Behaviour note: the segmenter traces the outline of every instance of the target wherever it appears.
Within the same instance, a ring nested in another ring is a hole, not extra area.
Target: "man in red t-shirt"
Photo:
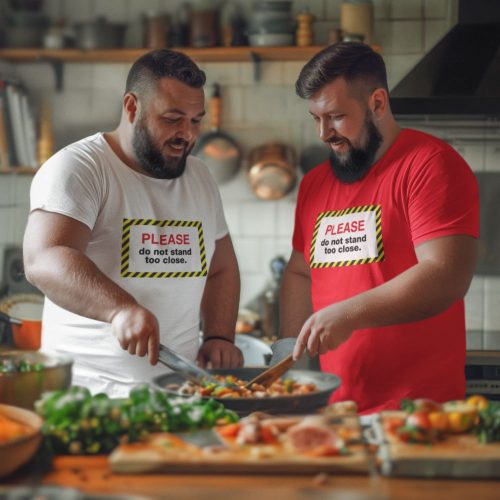
[[[296,360],[305,350],[312,356],[320,353],[321,370],[339,375],[343,383],[332,397],[332,401],[355,400],[362,414],[389,408],[398,408],[401,398],[427,397],[439,401],[462,398],[464,394],[465,330],[463,298],[470,284],[475,267],[479,226],[479,197],[475,177],[463,159],[446,143],[425,133],[399,127],[390,110],[385,66],[381,57],[365,44],[341,43],[326,48],[304,66],[296,84],[297,94],[306,100],[320,139],[330,147],[330,158],[307,174],[300,185],[297,204],[292,254],[283,278],[281,305],[281,337],[297,337],[294,352]]]

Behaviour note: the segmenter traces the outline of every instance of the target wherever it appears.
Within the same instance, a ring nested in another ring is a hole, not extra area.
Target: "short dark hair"
[[[295,85],[297,95],[304,99],[310,98],[325,85],[340,77],[344,78],[349,83],[359,81],[366,84],[372,92],[376,88],[383,88],[388,91],[386,68],[382,57],[367,44],[356,42],[340,42],[324,49],[314,56],[302,69]]]
[[[201,88],[205,84],[206,78],[205,73],[196,65],[192,59],[180,52],[167,49],[159,49],[147,53],[138,59],[132,66],[127,77],[125,93],[133,92],[140,96],[146,94],[161,78],[173,78],[193,88]]]

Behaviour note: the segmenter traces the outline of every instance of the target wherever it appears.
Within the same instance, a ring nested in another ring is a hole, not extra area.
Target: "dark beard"
[[[180,177],[184,172],[186,165],[186,160],[192,148],[186,149],[185,153],[179,157],[165,157],[159,149],[155,145],[149,133],[144,119],[140,118],[134,130],[132,146],[137,159],[140,165],[145,172],[158,179],[174,179]],[[169,141],[175,145],[183,144],[187,147],[187,142],[182,139]]]
[[[370,118],[368,116],[365,121],[368,138],[367,143],[364,147],[354,148],[349,141],[350,149],[348,153],[340,156],[331,150],[329,158],[330,165],[333,173],[341,182],[348,183],[353,183],[363,178],[367,173],[373,164],[376,153],[383,141],[383,137]]]

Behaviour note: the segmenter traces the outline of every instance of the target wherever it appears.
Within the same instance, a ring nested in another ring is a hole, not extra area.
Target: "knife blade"
[[[189,431],[174,433],[174,435],[186,442],[199,448],[214,447],[227,448],[227,446],[213,429],[199,429]]]
[[[195,363],[181,355],[161,344],[159,345],[159,361],[176,372],[180,374],[197,385],[202,386],[207,382],[210,382],[220,386],[220,382],[215,379],[211,374],[197,366]]]

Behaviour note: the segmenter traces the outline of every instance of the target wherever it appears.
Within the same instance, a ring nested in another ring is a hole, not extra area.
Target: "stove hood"
[[[458,22],[417,64],[390,92],[391,107],[394,115],[427,115],[487,117],[500,117],[500,0],[458,0]]]

